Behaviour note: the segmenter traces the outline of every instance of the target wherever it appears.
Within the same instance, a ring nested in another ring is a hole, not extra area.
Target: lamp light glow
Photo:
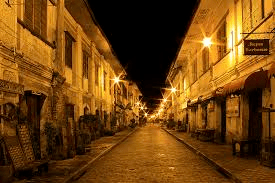
[[[210,37],[206,37],[203,39],[203,43],[205,47],[208,47],[212,44],[211,39]]]
[[[176,88],[172,88],[171,90],[173,94],[174,93],[176,92]]]
[[[120,81],[119,77],[115,77],[114,80],[115,83],[118,83]]]

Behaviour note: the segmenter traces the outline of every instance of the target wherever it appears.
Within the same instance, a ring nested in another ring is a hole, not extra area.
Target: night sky
[[[128,78],[137,83],[143,95],[143,99],[149,108],[154,107],[162,97],[160,88],[165,87],[165,80],[171,64],[175,57],[192,16],[193,10],[197,0],[185,1],[178,1],[174,2],[170,1],[155,1],[157,3],[137,1],[94,1],[90,0],[88,1],[96,19],[107,38],[111,44],[113,49],[121,63],[128,73]]]

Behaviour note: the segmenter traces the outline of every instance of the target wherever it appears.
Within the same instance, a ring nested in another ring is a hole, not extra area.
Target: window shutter
[[[41,1],[43,0],[34,0],[34,31],[37,33],[41,34],[40,29],[41,31]]]
[[[226,45],[227,41],[226,32],[226,22],[224,22],[222,26],[222,46],[223,50],[222,51],[223,53],[222,54],[226,53]]]
[[[89,58],[87,53],[84,51],[83,52],[83,77],[87,79],[88,79],[88,62]]]
[[[243,32],[250,32],[251,28],[251,15],[250,8],[251,10],[250,0],[243,0],[243,9],[242,7],[243,11]]]
[[[24,21],[29,28],[33,28],[33,0],[25,0],[25,8],[24,17]]]
[[[262,4],[261,0],[255,0],[257,1],[253,0],[251,6],[252,4],[252,9],[251,7],[252,11],[251,13],[252,17],[252,28],[256,27],[259,23],[262,17],[262,7],[261,9]]]
[[[71,36],[67,33],[65,33],[65,65],[69,67],[70,68],[72,68],[72,41],[73,43]]]
[[[47,38],[47,0],[42,0],[41,5],[41,35],[45,38]]]

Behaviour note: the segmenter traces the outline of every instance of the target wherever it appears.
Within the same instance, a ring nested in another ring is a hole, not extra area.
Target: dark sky
[[[143,100],[147,102],[148,107],[153,107],[154,103],[158,103],[158,99],[162,98],[160,87],[165,87],[165,80],[170,66],[176,55],[178,49],[187,27],[188,23],[192,17],[192,14],[196,0],[187,1],[178,1],[174,2],[170,1],[157,1],[154,3],[149,1],[145,2],[139,1],[95,1],[89,0],[89,3],[96,19],[112,46],[112,47],[121,63],[127,71],[129,78],[137,83],[143,95]]]

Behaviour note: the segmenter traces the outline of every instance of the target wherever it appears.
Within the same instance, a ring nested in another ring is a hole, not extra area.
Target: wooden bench
[[[41,174],[43,169],[46,173],[48,170],[48,160],[35,160],[35,158],[34,154],[30,137],[29,131],[27,126],[23,124],[24,125],[18,125],[17,128],[18,136],[8,136],[4,137],[4,142],[14,170],[14,174],[15,176],[19,176],[21,172],[26,171],[31,171],[32,173],[36,171],[40,174]]]
[[[236,155],[240,157],[244,157],[254,153],[258,153],[255,151],[257,151],[259,147],[259,142],[258,144],[257,140],[240,139],[232,139],[232,155]],[[237,153],[236,146],[238,144],[240,149]]]
[[[196,129],[195,133],[197,134],[197,139],[201,140],[202,141],[213,141],[214,139],[215,129]]]

